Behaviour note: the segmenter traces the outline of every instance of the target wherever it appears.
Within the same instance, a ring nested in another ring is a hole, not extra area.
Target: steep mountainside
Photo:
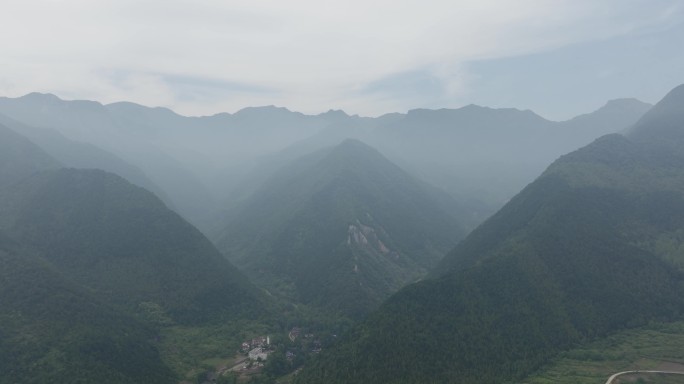
[[[95,297],[83,287],[70,281],[48,263],[0,235],[0,349],[0,383],[92,382],[105,383],[167,383],[175,381],[174,375],[162,362],[153,342],[156,336],[152,329],[129,316],[115,310]]]
[[[262,294],[216,250],[212,244],[193,227],[169,209],[153,194],[129,183],[120,177],[100,170],[64,169],[36,145],[4,126],[0,128],[0,249],[0,383],[85,382],[121,383],[168,383],[176,380],[176,375],[161,357],[158,349],[160,329],[173,326],[221,326],[246,320],[257,321],[268,317],[268,306]]]
[[[353,316],[362,315],[400,287],[423,276],[464,233],[458,222],[459,209],[449,197],[415,180],[373,149],[358,141],[348,140],[331,149],[327,149],[299,159],[281,169],[244,203],[222,233],[218,245],[235,264],[274,293],[284,295],[294,300],[323,307]]]
[[[681,87],[671,93],[637,124],[637,129],[627,138],[616,134],[606,136],[583,148],[559,159],[543,174],[458,245],[433,272],[435,277],[405,288],[395,295],[333,350],[326,353],[298,377],[298,382],[492,383],[519,380],[564,348],[654,319],[665,320],[680,318],[684,310],[684,251],[684,155],[659,144],[664,140],[639,140],[640,135],[661,135],[664,130],[678,138],[684,137],[684,120],[678,112],[684,108]]]
[[[0,216],[3,230],[19,242],[29,245],[68,277],[93,290],[109,302],[119,303],[130,310],[139,310],[144,303],[162,307],[174,320],[181,322],[198,322],[240,315],[244,311],[249,312],[258,308],[257,292],[238,271],[225,260],[207,239],[149,192],[130,184],[116,175],[97,170],[62,169],[38,174],[4,190],[0,204]]]

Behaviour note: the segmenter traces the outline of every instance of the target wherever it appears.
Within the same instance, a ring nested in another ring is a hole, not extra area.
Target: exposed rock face
[[[336,146],[302,157],[283,167],[237,210],[216,241],[228,257],[259,284],[273,294],[289,300],[357,316],[364,316],[392,293],[424,276],[458,240],[465,233],[460,221],[462,209],[450,197],[418,180],[389,161],[377,151],[358,141],[348,140]]]

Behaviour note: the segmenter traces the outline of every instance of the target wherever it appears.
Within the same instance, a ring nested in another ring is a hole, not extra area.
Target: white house
[[[251,350],[248,355],[251,360],[256,360],[260,357],[263,362],[267,359],[268,355],[267,353],[263,351],[263,349],[258,347]]]

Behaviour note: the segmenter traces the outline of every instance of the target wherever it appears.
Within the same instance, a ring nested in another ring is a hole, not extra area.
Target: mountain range
[[[203,117],[185,117],[164,108],[152,108],[125,102],[104,105],[91,101],[64,101],[53,95],[33,93],[19,98],[0,98],[0,114],[28,126],[57,131],[66,139],[95,147],[114,156],[130,166],[125,173],[122,164],[109,163],[106,170],[115,171],[131,182],[151,190],[187,219],[209,235],[222,227],[220,216],[249,196],[285,159],[290,160],[336,144],[347,138],[359,139],[382,152],[387,158],[415,176],[441,188],[479,213],[478,224],[502,205],[560,155],[578,148],[603,134],[622,131],[635,122],[651,106],[632,99],[614,100],[595,112],[564,122],[549,121],[531,112],[512,109],[495,109],[471,105],[459,109],[417,110],[372,118],[346,115],[343,111],[331,111],[317,115],[307,115],[272,106],[246,108],[233,114],[224,113]],[[79,162],[69,161],[80,167],[88,159],[82,156]],[[45,150],[58,157],[55,149]],[[143,173],[131,171],[130,167],[136,168]]]
[[[408,383],[429,382],[490,383],[519,381],[565,349],[625,328],[634,327],[650,321],[668,321],[680,318],[683,310],[682,231],[684,227],[684,158],[680,144],[684,136],[684,85],[676,88],[646,114],[625,135],[611,134],[558,159],[544,173],[457,245],[433,271],[430,278],[407,287],[391,297],[332,350],[325,352],[296,378],[298,383],[379,382]]]
[[[339,122],[290,148],[290,152],[307,151],[336,143],[345,138],[356,138],[378,149],[392,161],[414,175],[448,192],[457,199],[467,202],[479,201],[484,210],[481,215],[481,221],[499,208],[561,155],[577,149],[606,134],[620,132],[634,124],[652,106],[634,99],[619,99],[611,101],[596,111],[562,122],[549,121],[532,112],[508,108],[498,109],[469,105],[458,109],[412,110],[405,114],[392,114],[375,119],[351,118]]]
[[[190,326],[268,317],[268,304],[262,293],[228,262],[203,235],[147,190],[133,185],[116,175],[100,170],[67,169],[31,141],[0,124],[0,252],[1,273],[0,286],[0,333],[2,382],[168,382],[176,380],[177,373],[162,360],[158,349],[159,327],[176,324]]]
[[[31,94],[16,99],[0,98],[0,285],[0,382],[171,382],[179,379],[178,367],[170,365],[169,352],[160,350],[166,329],[220,329],[242,335],[230,324],[290,323],[289,314],[275,315],[274,307],[298,310],[301,318],[308,308],[339,318],[362,320],[336,347],[312,361],[296,380],[300,382],[496,382],[521,378],[564,348],[648,321],[676,319],[682,309],[681,192],[681,89],[676,90],[644,115],[651,106],[632,99],[612,101],[598,111],[564,122],[551,122],[529,111],[468,106],[453,110],[418,110],[372,118],[350,116],[339,110],[311,116],[271,106],[206,117],[185,117],[163,108],[150,108],[126,102],[106,105],[90,101],[64,101],[53,95]],[[559,159],[518,195],[509,199],[554,159],[607,133],[614,133]],[[478,227],[491,212],[508,201],[502,209]]]

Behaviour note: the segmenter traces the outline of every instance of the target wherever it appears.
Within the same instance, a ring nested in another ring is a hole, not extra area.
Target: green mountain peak
[[[336,146],[299,158],[283,167],[240,207],[237,213],[227,225],[218,242],[219,246],[233,262],[255,280],[274,293],[284,295],[289,299],[336,310],[346,315],[359,316],[366,313],[388,295],[402,286],[423,276],[463,234],[453,206],[440,205],[443,197],[396,166],[374,149],[357,140],[346,140]]]
[[[636,138],[609,135],[559,159],[494,215],[465,238],[446,256],[433,273],[434,277],[406,287],[391,297],[332,350],[324,351],[316,361],[298,375],[297,383],[390,382],[488,383],[518,382],[562,351],[578,344],[651,321],[677,320],[684,312],[684,203],[684,159],[673,146],[663,146],[676,138],[684,124],[684,88],[679,86],[638,123]]]

